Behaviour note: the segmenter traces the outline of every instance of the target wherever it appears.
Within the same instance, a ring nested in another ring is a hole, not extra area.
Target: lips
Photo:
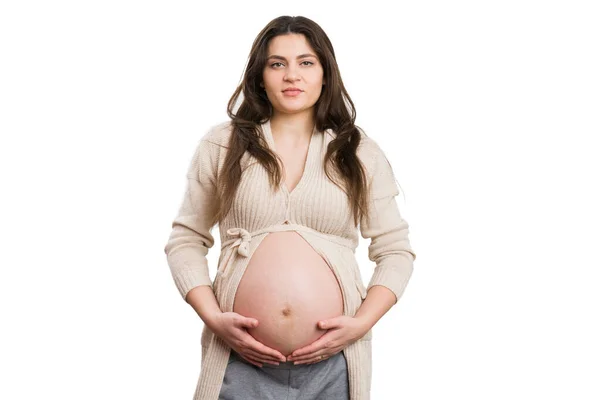
[[[300,96],[303,92],[302,90],[296,88],[294,89],[287,89],[283,91],[283,93],[284,97],[291,98],[295,98]]]

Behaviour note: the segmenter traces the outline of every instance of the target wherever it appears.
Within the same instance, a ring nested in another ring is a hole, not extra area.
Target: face
[[[266,94],[274,109],[274,113],[283,113],[290,114],[299,113],[311,109],[318,100],[322,90],[323,80],[323,69],[315,52],[309,44],[304,35],[300,34],[287,34],[277,36],[271,39],[268,48],[268,59],[263,71],[263,81]],[[294,91],[285,90],[293,87],[300,90]]]

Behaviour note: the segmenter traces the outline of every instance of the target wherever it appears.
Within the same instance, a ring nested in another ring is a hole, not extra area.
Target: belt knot
[[[237,250],[239,254],[247,258],[249,254],[249,243],[251,239],[250,233],[246,230],[242,228],[231,228],[227,230],[227,234],[233,236],[238,236],[238,239],[233,242],[231,246],[233,247],[238,246]]]

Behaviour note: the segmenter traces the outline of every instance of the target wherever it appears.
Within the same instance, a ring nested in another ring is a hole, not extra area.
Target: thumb
[[[242,325],[245,327],[249,328],[253,328],[257,326],[258,325],[258,321],[256,319],[252,318],[247,318],[243,320]]]
[[[338,326],[339,324],[339,320],[337,317],[332,319],[324,320],[320,321],[318,325],[320,329],[330,329]]]

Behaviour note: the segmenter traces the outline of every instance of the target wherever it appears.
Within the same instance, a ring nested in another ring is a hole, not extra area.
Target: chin
[[[281,112],[288,113],[296,113],[300,112],[305,111],[314,107],[314,104],[308,104],[296,105],[295,107],[291,107],[280,104],[278,108]]]

